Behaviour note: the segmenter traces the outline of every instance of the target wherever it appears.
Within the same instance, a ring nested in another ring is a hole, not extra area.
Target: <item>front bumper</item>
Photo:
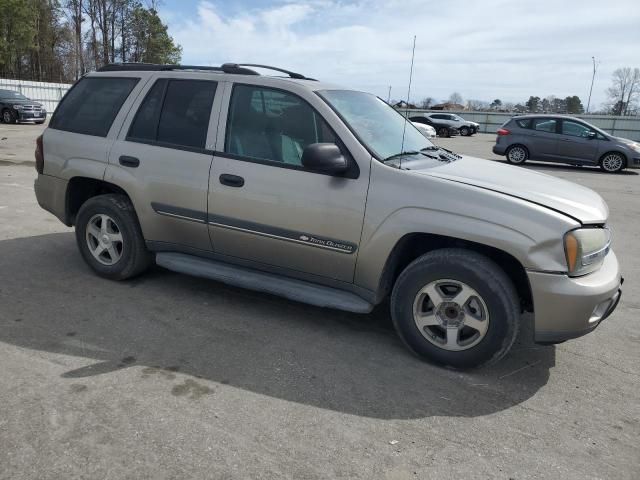
[[[529,271],[528,275],[532,291],[535,320],[535,341],[541,343],[556,343],[584,335],[592,331],[616,309],[621,296],[622,280],[616,255],[612,251],[606,256],[601,269],[582,277],[570,277],[564,274],[548,273]]]
[[[44,113],[37,112],[31,111],[17,110],[13,110],[15,118],[19,121],[42,121],[46,120],[46,116],[47,116],[46,112]]]
[[[640,168],[640,156],[637,155],[630,158],[627,165],[628,168]]]

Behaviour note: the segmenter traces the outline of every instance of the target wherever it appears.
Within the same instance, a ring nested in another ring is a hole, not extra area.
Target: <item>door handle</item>
[[[132,168],[136,168],[139,166],[140,162],[138,158],[124,155],[119,157],[119,163],[123,166]]]
[[[219,178],[220,183],[232,187],[242,187],[244,184],[244,178],[236,175],[228,174],[221,174]]]

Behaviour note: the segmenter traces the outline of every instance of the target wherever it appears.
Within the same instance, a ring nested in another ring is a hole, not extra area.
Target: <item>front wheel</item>
[[[152,260],[151,254],[147,251],[134,208],[130,201],[125,195],[115,194],[107,194],[94,197],[88,200],[83,204],[78,213],[75,227],[77,244],[82,255],[87,264],[100,276],[114,280],[122,280],[136,276],[148,268]]]
[[[422,358],[439,364],[460,368],[471,368],[492,363],[500,359],[508,352],[516,338],[519,326],[519,299],[512,282],[500,267],[491,260],[475,252],[462,249],[442,249],[427,253],[414,261],[402,272],[394,286],[391,298],[391,314],[397,332],[408,348]]]
[[[469,136],[471,132],[471,130],[467,127],[461,127],[460,130],[460,134],[463,136]]]
[[[2,112],[2,120],[4,123],[11,124],[16,123],[16,120],[14,116],[9,109],[4,109]]]
[[[610,173],[617,173],[621,171],[625,168],[626,164],[626,160],[621,154],[613,152],[614,153],[608,153],[603,156],[600,161],[600,168],[604,171]]]

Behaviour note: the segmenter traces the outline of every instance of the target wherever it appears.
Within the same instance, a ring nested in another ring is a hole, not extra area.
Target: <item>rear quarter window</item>
[[[50,122],[50,128],[76,133],[105,137],[124,102],[140,79],[132,77],[123,78],[115,77],[85,77],[74,85],[57,108]]]
[[[521,128],[529,129],[531,125],[531,119],[516,119],[515,121],[517,125]]]

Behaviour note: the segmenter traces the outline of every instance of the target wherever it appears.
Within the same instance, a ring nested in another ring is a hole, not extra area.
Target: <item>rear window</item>
[[[82,79],[69,91],[55,111],[49,126],[55,129],[82,134],[105,137],[122,105],[140,79],[129,77],[125,78],[111,77],[88,77]]]

